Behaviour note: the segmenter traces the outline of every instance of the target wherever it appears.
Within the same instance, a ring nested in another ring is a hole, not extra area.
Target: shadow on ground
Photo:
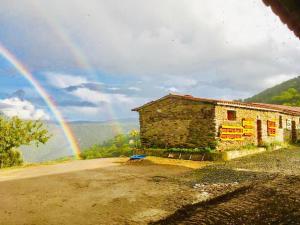
[[[300,155],[299,147],[294,149],[286,149],[275,152],[267,152],[267,153],[239,159],[224,163],[209,166],[192,172],[189,177],[186,177],[186,181],[198,188],[200,192],[211,193],[209,200],[183,206],[173,214],[163,219],[149,224],[253,224],[300,224],[300,167],[299,163]],[[228,184],[238,184],[234,186]]]

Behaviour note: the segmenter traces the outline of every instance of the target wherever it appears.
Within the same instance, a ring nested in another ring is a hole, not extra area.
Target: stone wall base
[[[233,159],[255,154],[262,153],[266,151],[267,151],[267,149],[263,147],[257,147],[259,148],[250,149],[234,150],[221,152],[205,153],[179,153],[167,152],[163,149],[138,149],[134,150],[134,154],[143,154],[149,156],[154,156],[166,158],[182,159],[186,160],[201,161],[228,161]],[[281,148],[279,145],[272,150],[277,150]]]
[[[215,160],[212,154],[210,153],[187,153],[171,152],[167,152],[163,149],[154,149],[156,150],[150,149],[136,149],[135,151],[134,149],[134,154],[141,154],[149,156],[154,156],[166,158],[181,159],[185,160],[202,161],[213,161]]]

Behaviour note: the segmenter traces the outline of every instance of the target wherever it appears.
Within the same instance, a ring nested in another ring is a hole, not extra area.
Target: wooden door
[[[258,145],[262,145],[262,121],[261,120],[257,120],[257,141]]]
[[[297,137],[296,122],[294,121],[292,121],[292,142],[295,143],[297,142]]]

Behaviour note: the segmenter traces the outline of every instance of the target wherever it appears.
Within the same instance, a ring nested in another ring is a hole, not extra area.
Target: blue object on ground
[[[134,155],[130,157],[130,160],[136,160],[143,159],[147,156],[145,155]]]

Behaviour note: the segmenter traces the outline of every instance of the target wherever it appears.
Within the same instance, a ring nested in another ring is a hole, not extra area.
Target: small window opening
[[[228,110],[227,113],[227,119],[229,120],[233,120],[231,121],[236,120],[236,111],[232,110]]]

